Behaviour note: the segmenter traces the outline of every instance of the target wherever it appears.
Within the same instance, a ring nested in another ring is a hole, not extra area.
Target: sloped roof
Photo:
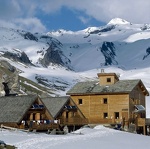
[[[3,122],[12,122],[19,123],[23,117],[24,115],[30,107],[34,102],[35,101],[37,96],[33,95],[25,95],[21,96],[8,96],[0,97],[0,123]]]
[[[142,81],[138,79],[136,80],[122,80],[118,81],[114,84],[108,85],[106,86],[102,85],[102,87],[99,83],[99,81],[82,82],[80,82],[74,85],[74,87],[70,89],[67,93],[67,95],[73,95],[90,94],[108,94],[123,93],[127,93],[131,92],[136,85]]]
[[[53,117],[54,118],[56,118],[58,114],[65,105],[69,100],[69,97],[67,96],[63,96],[65,97],[46,97],[41,99],[41,100],[44,104],[49,112]]]

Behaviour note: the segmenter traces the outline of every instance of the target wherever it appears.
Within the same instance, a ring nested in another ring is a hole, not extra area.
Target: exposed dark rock
[[[56,39],[51,37],[47,35],[42,35],[41,37],[40,35],[39,41],[43,41],[49,45],[54,44],[58,46],[56,47],[61,47],[62,45],[62,43]]]
[[[51,63],[53,63],[63,65],[64,64],[60,56],[62,52],[58,49],[55,48],[58,47],[54,44],[50,44],[52,45],[47,49],[46,55],[45,53],[44,57],[41,61],[42,65],[46,66],[45,67],[49,65]]]
[[[52,37],[45,35],[43,35],[39,38],[51,39],[52,39]]]
[[[149,46],[146,50],[146,55],[144,55],[143,60],[149,56],[150,54],[150,48]]]
[[[116,54],[115,53],[115,48],[113,43],[111,42],[104,42],[101,48],[101,52],[102,52],[105,58],[105,65],[107,65],[118,64],[116,60],[115,59]]]
[[[2,55],[7,58],[12,59],[15,61],[17,61],[27,64],[31,64],[31,63],[28,57],[25,53],[25,52],[20,53],[16,53],[6,52]]]
[[[96,34],[100,33],[100,30],[95,30],[91,32],[89,33],[91,34]]]
[[[150,47],[146,49],[146,53],[149,54],[150,54]]]
[[[142,27],[141,28],[142,31],[150,29],[150,26],[147,24],[146,24]]]
[[[90,35],[89,33],[86,37],[85,35],[84,38],[88,38]]]
[[[101,32],[106,32],[110,31],[115,28],[115,25],[110,25],[112,26],[107,26],[104,28],[100,30],[96,30],[89,33],[91,34],[97,34]]]
[[[77,43],[76,45],[70,46],[70,48],[75,48],[76,49],[80,47]]]
[[[39,75],[36,75],[35,79],[37,80],[38,84],[42,84],[42,85],[50,88],[54,90],[58,90],[65,91],[66,89],[69,85],[66,81],[62,80],[63,81],[60,80],[59,82],[58,78],[53,78],[53,80],[48,80],[48,79],[43,77]]]
[[[49,66],[50,63],[53,63],[55,66],[55,64],[59,65],[64,66],[68,65],[68,67],[71,62],[63,53],[59,47],[56,43],[52,42],[49,48],[47,49],[43,59],[40,61],[42,65],[46,67]],[[62,59],[63,56],[63,61]],[[68,68],[70,69],[69,66]]]
[[[31,64],[31,62],[28,57],[25,53],[26,52],[22,52],[20,58],[21,62],[23,62],[27,64]]]
[[[38,41],[38,38],[34,36],[34,35],[29,32],[28,32],[24,34],[24,38],[27,39],[31,40]]]

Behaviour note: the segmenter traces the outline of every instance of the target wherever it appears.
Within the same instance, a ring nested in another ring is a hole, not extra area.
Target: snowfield
[[[99,125],[92,129],[93,128],[83,128],[74,132],[74,134],[70,133],[65,135],[52,135],[40,133],[36,133],[16,131],[1,130],[0,133],[0,140],[4,140],[5,142],[9,144],[14,145],[20,149],[51,149],[49,148],[58,149],[84,149],[82,148],[89,149],[101,149],[99,148],[106,149],[111,149],[109,148],[116,149],[140,149],[144,147],[145,148],[150,148],[147,146],[150,146],[150,140],[149,142],[150,137],[142,135],[129,133],[112,129]]]

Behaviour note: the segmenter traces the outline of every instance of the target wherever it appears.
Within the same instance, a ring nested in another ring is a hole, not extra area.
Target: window
[[[119,112],[115,112],[115,119],[118,119],[119,117]]]
[[[72,117],[73,117],[77,114],[75,112],[72,112]]]
[[[81,105],[82,103],[82,99],[78,99],[78,104]]]
[[[111,82],[111,78],[107,78],[107,82]]]
[[[31,120],[35,120],[35,119],[36,115],[35,117],[36,113],[33,113],[33,119]]]
[[[106,104],[107,104],[107,98],[103,98],[103,103]]]
[[[66,117],[68,120],[69,114],[69,112],[66,112]]]
[[[104,113],[104,118],[108,118],[108,113]]]

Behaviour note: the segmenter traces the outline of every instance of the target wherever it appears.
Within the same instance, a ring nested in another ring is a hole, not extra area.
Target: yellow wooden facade
[[[124,117],[125,115],[128,120],[129,117],[127,113],[126,115],[126,111],[128,111],[129,107],[129,95],[127,94],[123,94],[125,95],[97,95],[75,96],[71,96],[71,97],[77,105],[78,107],[89,121],[89,123],[120,123],[122,120],[122,112]],[[82,104],[79,104],[79,99],[82,99]]]
[[[118,76],[114,73],[106,73],[108,74],[104,73],[98,73],[97,76],[98,74],[99,81],[101,85],[107,85],[114,84],[119,80]]]
[[[92,93],[78,94],[79,93],[74,94],[70,94],[70,95],[72,99],[84,115],[88,120],[89,124],[122,124],[124,128],[129,128],[130,123],[131,124],[135,124],[135,128],[141,127],[141,121],[147,120],[146,119],[146,110],[141,112],[141,111],[136,112],[135,104],[136,105],[142,105],[145,109],[146,107],[145,100],[145,96],[149,94],[148,93],[141,80],[130,92],[113,93]],[[115,73],[100,73],[98,74],[99,80],[99,84],[102,86],[106,86],[115,84],[119,79]],[[142,126],[145,132],[145,123],[143,123]]]
[[[83,125],[88,124],[88,121],[86,117],[85,119],[85,117],[78,108],[72,100],[71,100],[66,104],[66,108],[62,109],[64,110],[61,110],[61,111],[57,117],[57,119],[61,120],[60,121],[60,125],[68,125],[66,126],[73,125]],[[68,107],[75,107],[73,108],[67,108]]]

